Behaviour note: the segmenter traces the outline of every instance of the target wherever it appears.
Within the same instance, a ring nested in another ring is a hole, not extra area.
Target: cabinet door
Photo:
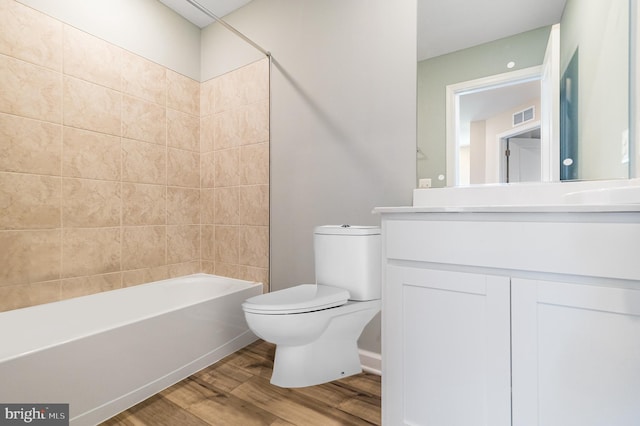
[[[383,421],[387,425],[473,426],[477,425],[500,426],[510,424],[510,301],[509,278],[390,265],[387,268],[383,312]]]
[[[539,281],[513,278],[512,283],[512,320],[513,426],[543,425],[548,426],[578,425],[582,426],[629,425],[637,426],[640,422],[640,291],[612,287]]]

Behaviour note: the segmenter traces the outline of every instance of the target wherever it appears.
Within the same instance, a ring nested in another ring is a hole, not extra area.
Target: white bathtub
[[[262,284],[204,274],[196,274],[77,298],[0,313],[0,403],[69,403],[71,425],[94,425],[124,410],[256,340],[246,324],[240,304],[247,298],[262,293]]]

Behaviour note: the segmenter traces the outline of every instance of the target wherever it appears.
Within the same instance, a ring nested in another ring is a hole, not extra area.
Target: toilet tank
[[[381,299],[381,242],[380,227],[373,226],[325,225],[314,228],[314,245],[316,280],[317,284],[328,285],[343,288],[349,291],[351,300],[361,301]]]

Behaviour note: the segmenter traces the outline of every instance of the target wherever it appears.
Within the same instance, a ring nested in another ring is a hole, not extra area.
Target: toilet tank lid
[[[246,300],[242,305],[245,312],[250,312],[268,314],[282,314],[301,313],[315,311],[343,305],[348,301],[350,295],[347,290],[331,286],[310,284],[305,284],[252,297]]]
[[[314,231],[315,234],[328,235],[380,235],[380,226],[361,226],[344,224],[342,225],[325,225],[316,227]]]

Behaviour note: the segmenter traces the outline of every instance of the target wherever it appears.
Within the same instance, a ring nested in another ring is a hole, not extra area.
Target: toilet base
[[[311,386],[328,382],[357,374],[362,372],[357,341],[364,328],[380,309],[379,301],[360,302],[353,308],[358,310],[334,317],[325,331],[315,340],[307,344],[294,346],[277,345],[271,383],[279,387],[292,388]]]
[[[271,383],[277,386],[287,388],[293,388],[311,386],[328,382],[353,375],[362,372],[356,341],[348,342],[343,341],[330,343],[317,341],[307,345],[290,347],[282,346],[277,346]]]

